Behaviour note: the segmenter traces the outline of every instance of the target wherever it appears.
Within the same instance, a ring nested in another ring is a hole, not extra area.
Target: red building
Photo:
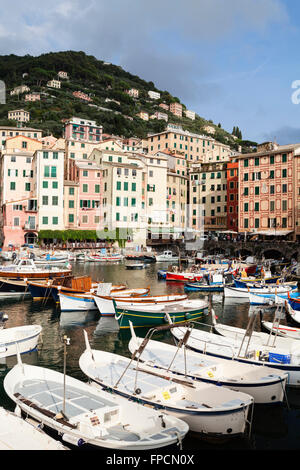
[[[227,164],[227,226],[228,230],[238,231],[238,219],[239,215],[238,208],[239,183],[239,164],[238,160],[233,159],[232,161]]]

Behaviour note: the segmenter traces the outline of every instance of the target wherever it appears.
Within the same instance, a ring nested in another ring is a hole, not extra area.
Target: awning
[[[263,231],[251,232],[247,232],[247,235],[251,236],[252,235],[258,235],[275,236],[285,236],[295,231],[291,230],[282,231],[284,230],[278,230],[272,229],[274,230]]]

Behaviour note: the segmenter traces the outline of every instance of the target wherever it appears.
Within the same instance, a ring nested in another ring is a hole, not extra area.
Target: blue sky
[[[36,0],[27,2],[0,0],[0,54],[35,55],[52,51],[71,50],[81,50],[98,58],[120,65],[126,70],[154,83],[158,88],[169,91],[202,117],[212,120],[231,132],[234,125],[240,127],[244,138],[260,142],[274,139],[281,144],[300,142],[300,104],[292,103],[292,83],[300,78],[299,46],[300,42],[300,2],[296,0],[184,0],[94,0],[54,0],[46,6]]]

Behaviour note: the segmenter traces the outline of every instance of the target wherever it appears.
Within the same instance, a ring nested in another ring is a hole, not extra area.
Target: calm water
[[[36,352],[22,356],[24,362],[57,370],[63,372],[63,348],[62,337],[66,334],[70,339],[67,360],[67,374],[87,382],[86,376],[81,372],[78,364],[79,358],[85,349],[83,333],[83,328],[87,331],[92,349],[104,350],[130,357],[127,345],[131,334],[127,331],[119,331],[117,323],[113,318],[101,318],[99,313],[61,312],[51,301],[45,304],[41,301],[33,301],[29,298],[21,301],[6,301],[0,303],[0,310],[8,314],[9,318],[5,327],[21,326],[27,324],[40,324],[43,328],[41,348]],[[262,406],[255,408],[251,440],[236,440],[223,446],[218,444],[217,449],[256,450],[300,450],[300,390],[288,390],[288,403],[281,406]],[[73,268],[74,273],[91,275],[93,280],[103,280],[117,284],[126,283],[130,288],[150,286],[152,294],[179,293],[184,292],[183,285],[175,283],[168,283],[157,279],[157,270],[165,268],[163,263],[151,264],[145,270],[128,271],[123,264],[104,266],[91,263],[82,264],[74,263]],[[220,322],[242,327],[247,326],[249,304],[240,302],[235,304],[224,303],[222,294],[212,294],[209,298]],[[0,405],[13,411],[14,405],[6,395],[3,386],[3,380],[8,371],[16,364],[16,358],[8,358],[5,363],[0,363]],[[217,447],[189,434],[183,444],[183,451],[207,449],[213,449]],[[154,339],[172,343],[172,338],[169,332],[157,334]],[[211,325],[211,319],[209,315],[202,320],[207,325]],[[147,330],[139,329],[139,336],[145,336]],[[200,297],[198,293],[191,293],[190,298]]]

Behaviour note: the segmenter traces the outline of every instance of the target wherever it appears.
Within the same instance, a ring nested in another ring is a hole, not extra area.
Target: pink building
[[[2,219],[2,225],[3,247],[6,248],[10,243],[17,247],[27,242],[32,242],[37,234],[37,201],[34,195],[34,177],[32,167],[32,152],[14,151],[16,152],[4,152],[1,157],[1,197]]]
[[[175,102],[170,104],[170,112],[179,117],[182,117],[182,105],[179,103]]]
[[[41,98],[39,93],[33,93],[29,94],[26,94],[25,96],[25,100],[26,102],[30,101],[31,102],[40,101]]]
[[[103,127],[96,124],[96,121],[92,121],[79,118],[73,117],[70,119],[65,121],[65,134],[64,136],[66,140],[78,140],[88,142],[101,142],[102,138]]]
[[[96,230],[100,223],[101,217],[101,200],[102,196],[101,169],[96,163],[84,161],[72,161],[70,165],[70,180],[78,184],[77,197],[77,211],[73,211],[72,208],[68,208],[69,213],[68,220],[70,224],[75,223],[76,229],[91,230]]]
[[[92,100],[88,95],[80,91],[75,91],[74,93],[73,91],[73,96],[82,100],[91,102]]]

